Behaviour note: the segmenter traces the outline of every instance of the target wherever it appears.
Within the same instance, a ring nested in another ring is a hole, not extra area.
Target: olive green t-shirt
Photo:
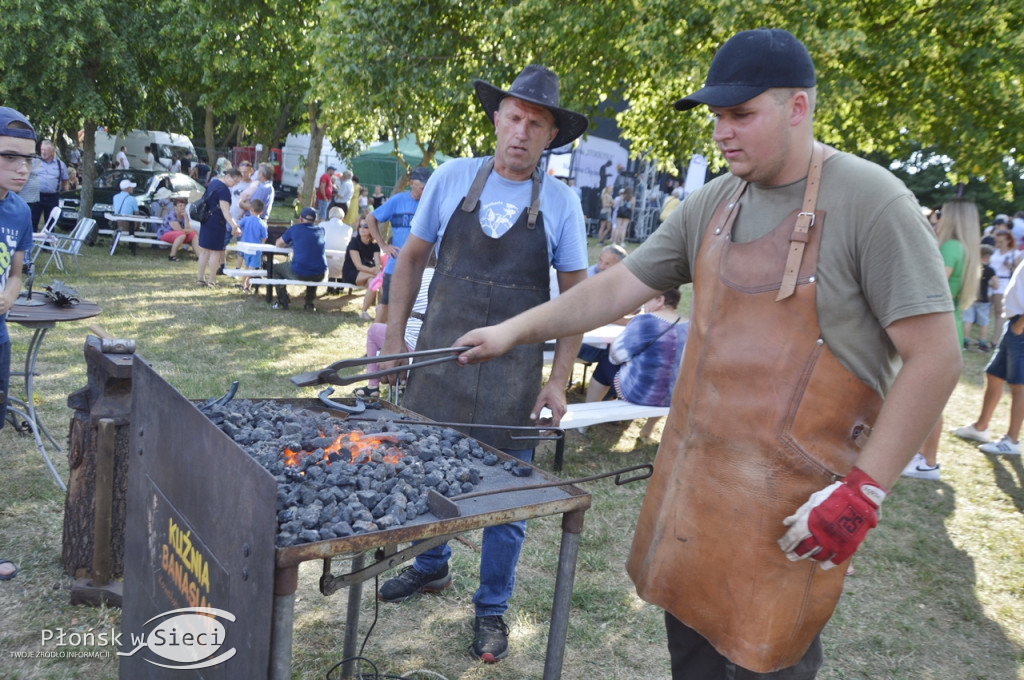
[[[895,176],[879,166],[849,154],[838,153],[824,160],[817,209],[825,212],[822,230],[818,267],[816,304],[823,337],[841,364],[884,397],[900,367],[899,356],[884,330],[889,324],[906,317],[954,310],[937,241],[913,194]],[[694,264],[705,228],[717,206],[737,189],[741,180],[730,174],[717,178],[689,196],[624,263],[643,283],[659,291],[691,282]],[[740,201],[740,210],[733,228],[734,242],[750,242],[767,234],[802,203],[806,179],[785,186],[773,187],[750,184]],[[779,263],[780,281],[784,263]]]

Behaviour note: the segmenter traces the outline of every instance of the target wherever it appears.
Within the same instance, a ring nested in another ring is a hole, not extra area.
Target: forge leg
[[[349,586],[349,593],[343,647],[343,658],[350,659],[356,655],[359,635],[359,623],[362,592],[362,580]],[[349,679],[355,677],[354,670],[356,665],[354,661],[350,661],[342,665],[342,679]],[[361,570],[365,565],[365,554],[361,553],[352,559],[351,572],[355,573]]]
[[[561,676],[567,634],[569,614],[581,531],[583,526],[584,510],[576,510],[563,515],[562,526],[563,530],[556,576],[556,582],[549,630],[549,634],[543,678],[545,680],[558,680]]]
[[[269,680],[290,680],[295,596],[298,579],[298,565],[275,570],[275,588],[272,623]]]

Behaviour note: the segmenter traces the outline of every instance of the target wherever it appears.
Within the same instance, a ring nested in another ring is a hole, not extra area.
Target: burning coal
[[[277,479],[278,548],[394,528],[427,511],[426,495],[429,488],[449,497],[472,491],[482,477],[481,465],[494,466],[500,458],[482,448],[478,442],[450,428],[404,424],[400,421],[384,418],[352,424],[327,414],[298,409],[271,401],[236,400],[226,404],[200,407],[207,417]]]

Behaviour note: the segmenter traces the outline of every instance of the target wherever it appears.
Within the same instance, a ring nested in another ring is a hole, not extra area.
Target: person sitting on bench
[[[317,217],[316,210],[307,207],[302,209],[299,222],[291,226],[276,242],[277,247],[293,246],[292,260],[275,264],[273,268],[273,277],[279,279],[289,279],[312,282],[322,281],[327,270],[325,232],[322,226],[313,223]],[[290,300],[285,285],[276,285],[278,301],[273,305],[273,309],[289,309]],[[317,286],[308,286],[306,290],[304,310],[315,311],[314,302]]]
[[[622,333],[613,342],[606,357],[599,360],[588,385],[586,402],[602,401],[613,385],[618,397],[637,404],[652,406],[668,406],[688,332],[688,324],[676,311],[681,297],[678,289],[669,289],[646,303],[643,308],[644,312],[631,319]],[[649,439],[659,418],[648,418],[640,434],[641,439]]]

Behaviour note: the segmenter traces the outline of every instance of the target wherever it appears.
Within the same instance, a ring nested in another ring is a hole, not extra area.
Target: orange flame
[[[374,451],[380,449],[385,442],[398,443],[398,437],[394,434],[366,434],[359,430],[353,430],[347,433],[339,434],[324,450],[323,460],[329,465],[331,454],[339,454],[342,448],[348,449],[351,453],[351,463],[362,463],[369,462],[371,456]],[[285,464],[295,467],[299,466],[303,458],[312,454],[306,451],[295,451],[285,446],[283,456]],[[405,455],[396,447],[387,447],[383,452],[383,461],[389,463],[398,463]]]

